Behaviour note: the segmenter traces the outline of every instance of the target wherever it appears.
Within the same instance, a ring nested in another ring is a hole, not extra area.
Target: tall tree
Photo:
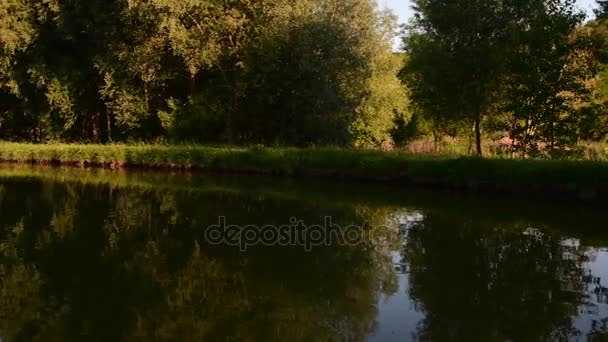
[[[404,89],[396,75],[400,67],[400,60],[392,54],[390,43],[394,34],[394,17],[376,10],[376,2],[367,0],[329,1],[299,1],[296,7],[291,6],[281,15],[275,16],[270,25],[259,25],[260,36],[248,51],[244,94],[246,110],[239,111],[239,131],[254,141],[300,145],[319,144],[377,146],[386,141],[396,111],[403,111],[405,106]]]
[[[414,0],[415,17],[407,30],[404,42],[405,51],[411,56],[407,67],[408,81],[415,102],[434,117],[445,118],[449,121],[465,121],[473,124],[477,155],[482,156],[482,124],[484,117],[490,115],[500,89],[504,66],[506,28],[503,1],[457,0]]]
[[[576,34],[576,29],[585,17],[583,13],[574,10],[575,0],[530,0],[522,2],[514,2],[511,10],[512,44],[509,73],[505,96],[506,108],[513,116],[511,136],[514,140],[514,147],[525,155],[541,152],[552,154],[565,152],[578,141],[578,130],[586,112],[580,109],[582,103],[589,102],[590,92],[585,82],[595,74],[595,63],[592,57],[591,42],[585,34]]]

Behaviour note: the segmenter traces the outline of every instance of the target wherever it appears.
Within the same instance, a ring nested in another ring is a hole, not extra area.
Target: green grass
[[[474,147],[469,140],[462,138],[444,138],[436,143],[431,139],[427,138],[423,138],[412,141],[399,149],[412,153],[422,153],[442,155],[446,155],[454,157],[461,156],[468,156],[474,153]],[[608,142],[602,142],[580,141],[575,148],[576,152],[572,155],[570,159],[574,159],[600,161],[608,161]],[[493,140],[492,137],[485,137],[482,141],[482,148],[484,156],[495,158],[510,157],[510,152],[509,148],[504,146],[501,149],[499,142]]]
[[[413,183],[432,186],[453,187],[477,190],[489,190],[565,194],[594,198],[608,193],[608,163],[599,161],[539,160],[518,160],[491,158],[487,159],[401,152],[368,151],[334,148],[310,148],[210,147],[194,145],[96,145],[54,144],[42,145],[11,143],[0,143],[0,160],[25,163],[50,163],[68,165],[84,165],[120,168],[124,167],[201,169],[224,172],[238,172],[264,174],[313,176],[359,180]]]

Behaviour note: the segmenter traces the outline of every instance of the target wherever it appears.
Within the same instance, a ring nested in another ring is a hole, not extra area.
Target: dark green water
[[[123,173],[0,166],[0,336],[3,341],[109,341],[152,340],[189,341],[551,341],[560,340],[605,341],[608,335],[608,259],[608,233],[605,210],[516,198],[507,199],[405,189],[251,178],[235,178],[154,173]],[[226,234],[220,242],[216,232]],[[224,216],[225,227],[218,226]]]

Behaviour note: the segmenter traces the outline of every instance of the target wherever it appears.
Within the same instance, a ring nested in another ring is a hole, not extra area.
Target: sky
[[[411,0],[377,0],[381,7],[388,7],[392,9],[399,17],[400,23],[405,23],[412,15],[411,4]],[[577,0],[577,6],[582,10],[586,11],[589,16],[593,15],[593,10],[596,6],[595,7],[596,0]],[[398,48],[400,42],[396,41],[395,44],[395,48]]]
[[[411,17],[412,13],[410,8],[411,4],[411,0],[377,0],[382,7],[386,6],[394,10],[399,17],[401,22],[405,22]],[[578,0],[577,4],[580,9],[584,10],[591,15],[595,6],[595,0]]]

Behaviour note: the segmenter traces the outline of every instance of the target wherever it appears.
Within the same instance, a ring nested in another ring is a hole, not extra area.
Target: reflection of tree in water
[[[605,279],[598,277],[589,269],[582,278],[586,300],[581,311],[581,315],[586,315],[590,318],[591,324],[590,330],[587,334],[586,337],[588,341],[604,341],[608,340],[608,317],[601,317],[602,313],[606,314],[601,310],[600,306],[608,307],[608,289],[605,285]],[[595,261],[596,253],[589,251],[588,254],[590,261]]]
[[[587,337],[589,341],[604,341],[608,340],[608,317],[600,320],[594,320],[592,323],[592,329],[590,333],[589,333]]]
[[[308,222],[322,222],[321,209],[312,204],[237,196],[223,193],[206,193],[198,194],[132,189],[114,189],[104,186],[64,185],[32,181],[5,182],[0,203],[0,259],[0,332],[7,340],[79,340],[83,334],[95,339],[116,340],[147,337],[177,340],[292,340],[339,341],[362,340],[374,328],[376,296],[381,288],[394,288],[394,275],[388,271],[386,255],[369,245],[319,247],[309,254],[299,247],[258,247],[241,254],[237,249],[207,245],[202,239],[202,228],[216,223],[218,215],[225,215],[235,224],[284,224],[293,216],[304,218]],[[370,225],[385,215],[380,210],[336,206],[330,209],[323,207],[322,215],[332,215],[336,223]]]
[[[409,230],[405,255],[410,267],[411,297],[426,315],[417,332],[417,338],[424,340],[560,340],[579,335],[572,321],[583,301],[582,288],[584,253],[563,243],[563,239],[550,232],[540,233],[517,224],[501,226],[493,222],[464,222],[432,211],[422,223],[414,226]]]

